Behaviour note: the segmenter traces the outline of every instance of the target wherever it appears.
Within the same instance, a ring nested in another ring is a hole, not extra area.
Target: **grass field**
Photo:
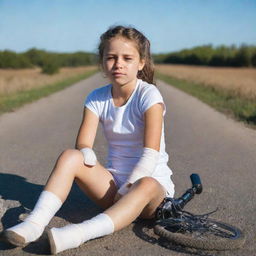
[[[245,98],[252,99],[256,99],[256,68],[227,68],[225,67],[219,68],[200,66],[174,65],[156,65],[156,70],[161,73],[168,75],[175,78],[201,84],[212,88],[219,89],[231,92],[232,94],[241,96]]]
[[[39,69],[11,70],[0,70],[0,114],[4,112],[12,111],[17,108],[29,102],[33,101],[69,86],[80,80],[84,79],[98,71],[97,66],[91,66],[89,67],[67,68],[62,68],[58,74],[52,75],[48,75],[42,74]]]
[[[62,81],[68,78],[77,76],[85,73],[91,70],[93,70],[96,68],[93,66],[86,67],[66,68],[61,68],[59,73],[53,75],[49,75],[41,73],[41,69],[37,68],[33,69],[17,69],[19,70],[11,69],[0,69],[0,95],[9,95],[18,92],[42,87]]]
[[[193,66],[177,65],[156,65],[157,77],[174,86],[196,97],[214,108],[248,124],[252,125],[255,129],[256,123],[256,69],[246,68],[218,68]]]

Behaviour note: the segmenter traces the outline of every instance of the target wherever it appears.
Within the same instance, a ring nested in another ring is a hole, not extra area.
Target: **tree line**
[[[95,65],[97,61],[97,57],[96,54],[86,52],[64,53],[49,52],[44,50],[40,50],[35,48],[33,48],[23,53],[17,53],[13,51],[8,50],[0,51],[0,68],[9,68],[18,69],[27,68],[40,67],[43,73],[52,74],[57,73],[60,67],[74,67],[90,65]]]
[[[235,67],[256,67],[256,46],[242,45],[238,47],[233,45],[229,47],[227,46],[222,46],[214,47],[211,45],[206,45],[204,46],[200,46],[189,49],[185,49],[180,51],[163,54],[158,54],[154,56],[155,63],[176,64],[196,65],[217,66],[222,67],[226,66]]]
[[[153,54],[154,63],[173,64],[200,65],[213,66],[217,66],[224,67],[222,66],[241,67],[256,67],[256,46],[241,45],[240,47],[234,46],[222,46],[214,47],[211,45],[207,45],[203,46],[200,46],[175,52],[160,54]],[[60,67],[73,67],[91,65],[95,65],[97,62],[97,55],[93,53],[79,51],[74,53],[61,53],[51,52],[34,48],[33,48],[23,53],[18,53],[8,50],[0,51],[0,68],[11,68],[15,69],[39,67],[41,68],[43,73],[52,74],[58,72]]]

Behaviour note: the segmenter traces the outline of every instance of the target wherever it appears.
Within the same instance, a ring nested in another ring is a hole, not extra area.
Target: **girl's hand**
[[[79,151],[83,154],[84,158],[84,164],[87,165],[91,166],[95,166],[97,162],[97,158],[94,151],[93,150],[93,149],[86,147],[84,148],[83,148]]]

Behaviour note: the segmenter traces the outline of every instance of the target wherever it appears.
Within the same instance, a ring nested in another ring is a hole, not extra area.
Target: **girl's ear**
[[[141,59],[139,65],[139,69],[138,70],[140,71],[144,68],[145,64],[145,59]]]

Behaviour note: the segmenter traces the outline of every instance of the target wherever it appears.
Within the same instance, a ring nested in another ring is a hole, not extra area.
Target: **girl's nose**
[[[121,59],[117,58],[119,59],[116,59],[115,66],[117,68],[122,68],[123,66]]]

